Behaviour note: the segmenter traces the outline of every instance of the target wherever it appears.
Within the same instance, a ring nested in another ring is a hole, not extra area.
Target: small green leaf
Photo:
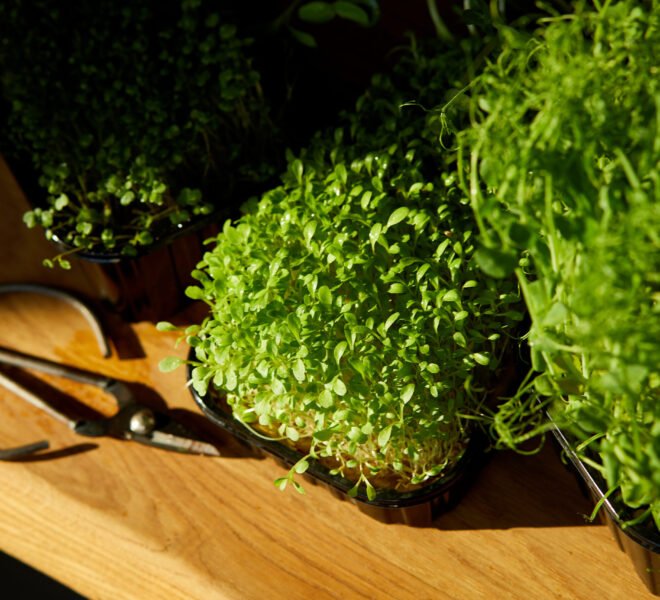
[[[406,385],[403,389],[401,393],[401,399],[403,402],[405,404],[409,402],[413,395],[415,390],[415,383],[411,383]]]
[[[131,204],[135,199],[135,193],[131,191],[129,191],[122,195],[120,199],[120,204],[123,206],[127,206]]]
[[[289,30],[292,35],[301,43],[306,46],[314,48],[317,47],[317,43],[314,37],[308,33],[299,30],[289,26]]]
[[[88,235],[92,232],[93,228],[93,227],[92,223],[85,221],[77,223],[76,227],[76,231],[81,234],[84,235]]]
[[[382,232],[383,228],[382,224],[376,222],[371,228],[369,234],[369,238],[372,248],[373,248],[375,244],[378,240]]]
[[[298,11],[298,15],[301,20],[312,23],[324,23],[333,19],[336,15],[335,8],[330,4],[326,2],[316,1],[312,1],[300,7]]]
[[[69,205],[69,199],[67,195],[66,194],[62,194],[55,200],[54,205],[55,209],[59,211],[64,209],[65,207]]]
[[[396,321],[400,315],[400,312],[396,312],[391,315],[388,318],[385,323],[385,331],[389,330],[389,329]]]
[[[292,311],[287,317],[286,321],[289,330],[296,340],[300,342],[300,329],[301,325],[299,317]]]
[[[329,288],[325,285],[318,288],[318,297],[321,302],[326,305],[330,305],[332,302],[332,295]]]
[[[378,443],[381,448],[385,446],[388,442],[391,436],[392,430],[392,425],[388,425],[379,432],[378,439]]]
[[[390,216],[387,223],[388,228],[401,222],[407,217],[409,213],[409,209],[406,207],[400,207],[394,211]]]
[[[416,273],[416,279],[417,283],[419,283],[426,273],[430,267],[430,263],[424,263],[424,264],[420,266]]]
[[[170,331],[178,331],[178,328],[169,322],[161,321],[156,324],[156,329],[159,331],[165,332]]]
[[[325,441],[329,440],[332,436],[334,432],[330,429],[325,429],[327,430],[322,430],[314,433],[313,435],[314,439],[316,439],[320,441]]]
[[[37,219],[35,214],[34,211],[28,211],[23,214],[23,221],[29,229],[35,227],[37,223]]]
[[[369,206],[373,193],[369,190],[368,190],[364,192],[360,201],[360,205],[363,210],[367,210]]]
[[[342,357],[347,349],[348,345],[346,341],[340,341],[335,347],[333,352],[335,361],[339,367],[339,365]]]
[[[190,298],[194,300],[200,300],[204,299],[204,292],[201,288],[194,286],[188,286],[185,290],[185,295]]]
[[[153,241],[153,237],[150,232],[146,231],[140,231],[135,237],[135,241],[141,245],[150,245]]]
[[[306,369],[303,361],[299,358],[295,362],[292,370],[293,374],[297,381],[302,382],[305,380],[306,374]]]
[[[376,498],[376,491],[374,487],[367,481],[365,483],[366,485],[366,489],[367,497],[369,501],[374,501]]]
[[[307,471],[309,467],[309,462],[305,459],[301,459],[293,467],[296,473],[301,474]]]
[[[336,394],[340,396],[344,396],[346,394],[347,390],[346,386],[342,380],[342,379],[338,378],[334,380],[333,385],[333,390]]]
[[[275,378],[273,378],[271,382],[271,389],[275,395],[282,395],[286,393],[286,389],[283,383],[279,379]]]
[[[335,168],[335,172],[339,180],[342,184],[346,184],[348,175],[347,172],[345,165],[340,163]]]
[[[170,372],[174,370],[184,363],[185,361],[177,357],[170,356],[163,359],[159,362],[159,370],[163,372]]]
[[[467,346],[466,338],[462,332],[458,331],[453,334],[453,338],[456,343],[462,348],[466,348]]]
[[[313,238],[317,228],[317,221],[309,221],[305,226],[303,232],[304,237],[306,242],[309,243]]]
[[[235,25],[229,24],[225,24],[220,27],[220,35],[221,39],[225,40],[232,39],[236,34],[237,29]]]
[[[322,407],[327,408],[331,407],[334,403],[333,399],[332,394],[329,390],[325,389],[319,394],[319,403]]]
[[[274,484],[279,490],[284,491],[286,488],[287,484],[289,480],[288,477],[280,477],[282,478],[277,478],[274,482]]]
[[[295,442],[299,440],[300,439],[300,435],[298,431],[295,428],[291,427],[287,427],[285,431],[286,431],[286,435],[291,441]]]
[[[238,384],[236,372],[234,370],[230,370],[226,375],[224,385],[227,391],[234,391]]]
[[[334,7],[337,15],[344,19],[349,20],[366,27],[369,26],[369,17],[366,11],[352,2],[345,0],[339,0],[334,3]]]
[[[490,358],[487,354],[483,353],[474,353],[471,355],[475,362],[476,362],[481,365],[486,366],[490,363]]]
[[[388,292],[392,294],[400,294],[405,293],[406,289],[405,285],[401,283],[392,283],[388,289]]]
[[[102,231],[101,235],[101,239],[104,244],[108,247],[114,246],[115,241],[115,237],[114,233],[111,229],[107,228]]]

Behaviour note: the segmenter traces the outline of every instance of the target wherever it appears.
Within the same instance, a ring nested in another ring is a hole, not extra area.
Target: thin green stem
[[[448,43],[454,42],[454,37],[444,22],[439,13],[436,2],[435,0],[427,0],[427,6],[430,16],[435,28],[437,36],[442,40]]]

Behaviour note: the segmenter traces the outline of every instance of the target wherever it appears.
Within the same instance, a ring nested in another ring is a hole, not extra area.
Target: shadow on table
[[[549,440],[538,454],[529,456],[517,454],[511,451],[495,452],[457,506],[434,521],[432,526],[445,530],[503,529],[535,527],[582,526],[591,525],[587,518],[594,506],[581,491],[576,478],[567,466],[563,464],[558,451]]]
[[[575,477],[562,462],[559,453],[552,445],[549,437],[545,447],[537,455],[527,456],[508,451],[494,452],[488,462],[477,474],[474,482],[465,495],[453,509],[434,520],[431,526],[448,530],[500,529],[527,527],[576,526],[588,524],[584,516],[593,510],[592,502],[582,495]],[[196,438],[214,445],[220,452],[222,460],[262,458],[254,451],[195,411],[178,408],[169,410],[163,398],[151,388],[140,383],[125,382],[138,402],[156,411],[168,414],[178,423],[188,428]],[[2,368],[14,379],[72,418],[93,419],[102,416],[80,401],[66,394],[54,386],[22,370]],[[81,443],[29,456],[23,459],[29,461],[60,459],[96,448],[96,444],[89,443],[93,438],[80,436]],[[106,414],[113,414],[115,407],[108,405],[110,409]],[[28,444],[36,440],[24,440]]]
[[[162,413],[169,416],[174,422],[188,428],[191,439],[203,441],[215,446],[224,458],[241,458],[254,456],[252,452],[243,446],[236,440],[212,424],[200,414],[186,409],[168,409],[167,403],[155,390],[141,383],[123,381],[133,395],[136,402],[151,409],[156,413]],[[118,408],[114,397],[98,389],[98,391],[104,398],[101,402],[95,397],[94,401],[104,412],[99,412],[81,400],[59,389],[55,379],[46,381],[24,370],[13,367],[2,366],[1,371],[39,399],[46,402],[51,409],[73,421],[82,420],[91,421],[102,420],[115,414]],[[52,447],[16,457],[10,460],[24,462],[33,462],[58,459],[62,459],[98,448],[98,444],[92,442],[94,436],[90,437],[80,434],[80,443],[58,448]],[[54,426],[66,429],[67,425],[63,422],[59,423],[52,417]],[[20,442],[26,444],[31,444],[37,440],[29,439]],[[16,397],[15,402],[26,402],[22,398]]]
[[[6,598],[41,598],[51,600],[85,600],[85,598],[64,585],[14,558],[0,551],[0,577],[3,583],[3,590],[13,590]]]

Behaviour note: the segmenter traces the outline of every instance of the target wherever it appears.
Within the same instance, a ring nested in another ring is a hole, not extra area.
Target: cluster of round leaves
[[[259,89],[259,79],[246,56],[247,41],[217,11],[198,0],[128,4],[107,1],[74,3],[12,0],[0,8],[0,54],[3,66],[2,87],[10,109],[8,132],[12,145],[8,150],[19,150],[36,168],[48,196],[47,204],[25,215],[26,224],[44,226],[48,235],[78,250],[107,250],[130,254],[152,241],[151,227],[163,222],[167,231],[215,209],[230,208],[210,204],[199,191],[213,185],[215,196],[225,199],[238,177],[259,179],[261,166],[248,167],[238,176],[239,166],[253,149],[254,133],[267,117]]]
[[[196,351],[191,383],[201,395],[211,386],[226,393],[236,419],[294,444],[304,440],[310,451],[279,484],[293,483],[293,473],[306,470],[309,458],[332,460],[335,471],[355,479],[354,495],[362,484],[371,499],[376,493],[372,482],[395,479],[400,487],[416,485],[445,472],[465,450],[467,420],[480,417],[490,378],[497,371],[507,339],[522,315],[515,310],[519,299],[514,281],[489,279],[473,262],[475,232],[468,200],[460,193],[451,175],[443,172],[444,157],[437,149],[432,119],[419,114],[401,129],[396,127],[397,102],[380,103],[381,122],[371,131],[365,125],[375,120],[374,103],[363,102],[344,127],[316,140],[299,159],[291,158],[283,185],[265,194],[254,210],[233,224],[229,220],[194,274],[200,284],[187,290],[190,297],[207,302],[211,312],[202,324],[187,329],[187,341]],[[369,93],[372,98],[390,85],[381,77]],[[171,358],[160,366],[167,370],[181,363]]]
[[[660,35],[660,6],[656,0],[641,3],[625,0],[591,8],[581,4],[574,15],[547,21],[532,37],[504,30],[504,50],[471,88],[475,126],[460,134],[466,156],[469,152],[471,179],[465,184],[482,227],[481,265],[494,274],[508,273],[521,262],[517,272],[532,320],[529,338],[534,366],[539,375],[532,383],[532,396],[520,396],[504,407],[498,418],[500,435],[510,445],[529,436],[524,424],[538,399],[553,404],[555,418],[586,442],[585,459],[602,472],[611,490],[620,489],[624,502],[660,527],[660,363],[659,278],[660,189],[658,112]]]
[[[294,26],[291,23],[294,11],[301,22],[309,24],[324,24],[337,19],[342,19],[366,27],[374,26],[380,17],[379,0],[335,0],[331,1],[307,0],[303,1],[297,0],[292,0],[287,9],[276,21],[276,25],[287,22],[287,27],[291,34],[301,43],[307,46],[316,47],[317,43],[313,35]]]

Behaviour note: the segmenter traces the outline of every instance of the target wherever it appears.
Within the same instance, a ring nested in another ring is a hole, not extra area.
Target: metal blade
[[[217,448],[209,443],[156,430],[147,435],[128,433],[129,439],[163,449],[184,453],[208,456],[222,456]]]

